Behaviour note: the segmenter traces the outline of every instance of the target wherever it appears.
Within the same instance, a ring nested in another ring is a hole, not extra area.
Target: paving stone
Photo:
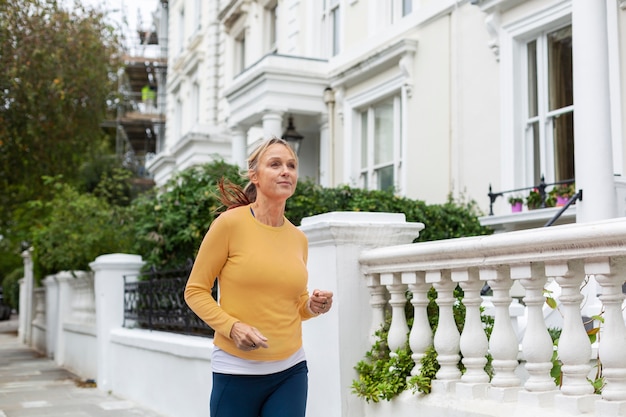
[[[0,322],[0,417],[167,417],[122,398],[104,392],[90,386],[85,386],[76,375],[65,369],[58,366],[50,359],[30,348],[21,344],[17,337],[17,321],[15,317],[13,320]]]

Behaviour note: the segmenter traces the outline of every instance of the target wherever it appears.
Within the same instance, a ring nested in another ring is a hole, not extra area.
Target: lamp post
[[[283,132],[282,139],[286,140],[294,151],[298,156],[301,143],[304,137],[296,131],[293,122],[293,116],[289,116],[287,129]]]

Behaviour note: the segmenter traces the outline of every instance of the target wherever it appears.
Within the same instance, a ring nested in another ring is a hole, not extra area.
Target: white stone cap
[[[346,212],[333,212],[325,213],[303,218],[301,222],[302,226],[318,223],[402,223],[406,222],[406,217],[404,213],[369,212]]]

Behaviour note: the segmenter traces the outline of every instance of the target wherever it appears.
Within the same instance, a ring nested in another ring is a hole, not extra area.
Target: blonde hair
[[[280,144],[285,146],[291,153],[297,162],[297,156],[289,144],[283,139],[273,136],[262,142],[252,151],[247,160],[247,164],[248,170],[242,173],[242,177],[248,179],[248,183],[243,187],[233,183],[222,177],[218,183],[218,189],[219,193],[218,198],[223,205],[227,210],[233,208],[250,204],[256,201],[257,194],[256,185],[249,180],[250,174],[257,171],[259,162],[261,158],[265,153],[269,147],[275,144]]]

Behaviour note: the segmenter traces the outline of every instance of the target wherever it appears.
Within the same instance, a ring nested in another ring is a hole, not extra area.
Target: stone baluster
[[[546,326],[543,313],[543,306],[546,300],[544,290],[547,280],[544,263],[526,263],[511,266],[511,278],[520,282],[525,291],[525,295],[523,299],[527,309],[527,322],[522,344],[522,350],[525,361],[525,367],[529,375],[524,385],[525,391],[520,391],[520,401],[539,406],[548,406],[552,404],[556,389],[556,385],[550,373],[553,366],[552,359],[554,352],[554,344]]]
[[[389,303],[392,308],[392,316],[387,343],[392,354],[397,350],[405,347],[408,337],[409,330],[406,319],[405,308],[407,302],[406,293],[408,286],[402,283],[402,279],[401,274],[391,273],[382,273],[380,276],[380,282],[387,287],[390,297]]]
[[[409,343],[412,353],[411,357],[415,364],[411,371],[412,376],[419,375],[421,368],[421,360],[425,355],[427,349],[432,345],[433,341],[432,329],[429,322],[427,307],[429,303],[428,292],[431,286],[425,282],[425,272],[402,272],[402,282],[408,284],[408,290],[412,293],[412,297],[410,301],[413,307],[414,315],[413,323],[409,337]]]
[[[563,326],[560,336],[557,349],[562,371],[561,394],[555,397],[555,405],[560,408],[572,413],[591,412],[593,408],[593,387],[587,380],[590,371],[591,345],[583,323],[580,307],[584,297],[581,293],[581,284],[585,277],[582,260],[573,260],[568,262],[546,262],[545,269],[547,276],[554,277],[561,288],[561,294],[559,298],[561,305],[560,309],[563,315]]]
[[[602,368],[602,374],[605,379],[605,384],[601,393],[602,399],[613,402],[620,402],[622,409],[626,409],[626,327],[622,313],[622,304],[624,300],[622,289],[624,282],[624,263],[625,259],[612,260],[605,258],[585,262],[585,273],[594,275],[602,290],[599,297],[603,304],[604,310],[604,321],[602,325],[599,340],[599,358]],[[604,408],[610,407],[610,404],[602,404]]]
[[[460,338],[460,350],[463,356],[462,361],[466,369],[466,371],[461,378],[461,382],[477,384],[489,382],[489,377],[484,368],[487,362],[486,356],[488,352],[488,340],[482,324],[480,308],[482,301],[480,293],[484,283],[480,280],[478,269],[472,268],[468,270],[452,271],[452,277],[453,281],[458,282],[464,292],[463,303],[466,309],[464,326]]]
[[[369,339],[372,345],[376,342],[377,339],[376,332],[381,329],[385,321],[385,311],[388,301],[388,294],[385,286],[380,284],[380,278],[379,274],[369,274],[366,278],[367,285],[370,295],[370,301],[369,301],[372,311],[372,318],[369,335]]]
[[[426,273],[426,281],[432,283],[437,291],[437,304],[439,308],[439,319],[434,337],[434,346],[437,353],[437,358],[440,368],[436,374],[437,380],[445,383],[451,381],[456,381],[460,379],[461,373],[458,367],[458,363],[460,359],[460,335],[455,322],[453,312],[453,307],[455,300],[453,292],[457,284],[451,280],[451,274],[449,270],[443,270],[441,271],[430,271]],[[432,389],[435,390],[435,384]]]
[[[489,348],[493,359],[492,364],[494,375],[491,382],[490,396],[501,401],[515,401],[521,383],[515,372],[518,362],[517,358],[519,351],[519,347],[516,335],[513,328],[509,311],[512,299],[510,295],[510,291],[513,282],[510,278],[510,270],[508,265],[491,268],[480,269],[481,280],[487,280],[493,292],[492,300],[495,310],[494,325],[489,342]]]

